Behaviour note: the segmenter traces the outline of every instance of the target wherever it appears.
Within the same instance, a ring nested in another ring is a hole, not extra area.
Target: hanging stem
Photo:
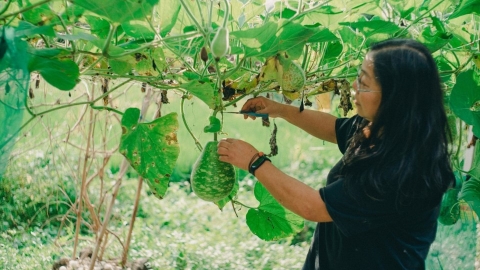
[[[200,4],[200,0],[195,0],[197,5],[197,7],[199,11],[202,23],[202,26],[205,26],[205,21],[204,19],[202,10]]]
[[[185,117],[184,108],[184,102],[186,98],[187,94],[186,93],[183,97],[182,95],[181,106],[181,113],[183,122],[187,130],[193,139],[197,147],[201,152],[203,149],[203,148],[198,140],[190,129]]]

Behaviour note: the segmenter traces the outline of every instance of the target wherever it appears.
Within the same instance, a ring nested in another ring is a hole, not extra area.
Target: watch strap
[[[249,172],[253,175],[255,175],[255,171],[266,161],[272,162],[271,161],[268,157],[264,155],[260,155],[249,167]]]

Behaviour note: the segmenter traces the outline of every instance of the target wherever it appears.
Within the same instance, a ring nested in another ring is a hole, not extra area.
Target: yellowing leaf
[[[170,176],[174,168],[180,151],[177,139],[178,122],[176,113],[171,113],[147,123],[138,123],[140,114],[140,110],[136,108],[129,108],[125,112],[122,118],[122,133],[119,152],[125,156],[131,165],[144,179],[150,188],[152,192],[157,198],[162,199],[166,192],[168,185]]]

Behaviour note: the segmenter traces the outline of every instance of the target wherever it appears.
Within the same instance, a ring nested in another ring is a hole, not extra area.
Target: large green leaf
[[[16,30],[16,36],[19,37],[30,37],[30,38],[35,35],[44,35],[48,36],[53,37],[56,35],[52,25],[40,26],[40,27],[24,21],[20,21],[18,26]]]
[[[160,13],[160,26],[161,24],[160,35],[164,38],[172,29],[177,21],[178,16],[180,12],[181,8],[180,2],[177,0],[172,0],[166,1],[160,1],[159,6],[158,4],[158,9]]]
[[[37,71],[41,74],[44,79],[51,85],[60,90],[70,90],[74,88],[77,83],[79,79],[79,68],[76,63],[69,59],[64,60],[60,60],[53,58],[42,57],[42,53],[36,54],[36,50],[32,50],[32,52],[28,67],[30,72]]]
[[[463,15],[472,14],[476,14],[480,15],[480,0],[468,0],[464,2],[463,1],[460,7],[455,10],[450,16],[449,19],[452,19]]]
[[[93,15],[85,15],[85,18],[90,27],[90,32],[98,37],[98,38],[103,39],[107,38],[108,34],[110,30],[110,23],[105,19],[101,17]]]
[[[254,188],[255,197],[260,203],[259,208],[252,208],[247,212],[246,219],[247,224],[252,232],[260,238],[267,241],[272,241],[281,239],[295,234],[304,228],[304,219],[281,206],[263,186],[260,182],[257,182]]]
[[[178,122],[176,113],[171,113],[147,123],[139,123],[140,115],[140,110],[136,108],[130,108],[125,111],[121,121],[122,127],[122,131],[119,152],[124,155],[131,165],[144,179],[156,197],[162,199],[165,195],[168,186],[169,180],[175,166],[180,150],[177,139]]]
[[[214,95],[214,89],[211,83],[198,80],[194,80],[180,85],[180,88],[182,88],[190,92],[190,93],[198,98],[204,102],[212,109],[214,109],[216,103]]]
[[[340,23],[339,24],[344,26],[348,26],[355,30],[357,30],[365,35],[365,37],[369,37],[378,34],[387,34],[392,35],[402,29],[393,22],[386,21],[379,19],[375,19],[368,21],[361,21],[349,23],[350,22]]]
[[[474,79],[474,74],[473,70],[468,70],[468,71],[460,73],[456,79],[456,83],[451,92],[450,97],[450,106],[453,112],[462,120],[466,123],[470,125],[475,125],[480,119],[480,87]]]
[[[109,66],[111,67],[112,71],[116,73],[116,74],[123,75],[130,73],[134,67],[135,63],[136,63],[135,58],[129,55],[119,58],[108,59]]]
[[[116,0],[104,0],[100,1],[96,0],[70,0],[75,4],[80,6],[94,13],[104,17],[108,19],[112,22],[121,23],[126,22],[132,20],[142,20],[146,18],[151,16],[153,8],[160,0],[124,0],[120,1]]]
[[[338,23],[345,21],[345,15],[344,11],[336,7],[328,5],[324,5],[313,12],[311,12],[304,17],[304,23],[309,24],[314,24],[319,23],[332,31],[336,30],[339,26]]]
[[[267,23],[260,27],[241,31],[234,31],[231,34],[239,39],[241,43],[247,47],[247,55],[251,57],[254,56],[259,56],[268,57],[274,55],[280,51],[286,51],[291,59],[297,59],[301,54],[303,50],[303,46],[308,42],[312,43],[317,42],[322,42],[333,41],[338,39],[334,34],[327,29],[318,25],[304,26],[298,23],[284,21],[280,21],[278,24],[271,22]]]
[[[275,37],[277,31],[277,27],[278,27],[277,23],[269,22],[259,27],[247,29],[248,30],[235,31],[231,32],[230,35],[237,38],[242,44],[250,48],[259,48],[268,42]]]
[[[459,194],[458,198],[467,202],[471,209],[475,212],[477,216],[480,216],[480,179],[475,177],[471,177],[468,181],[464,182],[461,190]]]
[[[452,34],[448,33],[442,33],[436,32],[438,33],[433,34],[430,27],[426,27],[422,32],[422,33],[421,37],[420,35],[417,40],[423,43],[432,53],[440,49],[446,45],[450,40],[453,36]]]
[[[138,39],[152,41],[155,37],[155,32],[153,31],[148,23],[144,21],[130,21],[122,23],[122,27],[126,34],[134,38]]]
[[[474,153],[473,160],[470,170],[469,169],[468,174],[475,178],[480,179],[480,145],[478,144],[476,144],[474,149]]]
[[[24,20],[30,22],[30,23],[35,25],[39,25],[39,26],[48,24],[51,20],[57,16],[54,11],[51,10],[49,4],[47,3],[48,4],[43,4],[32,9],[30,9],[22,13],[22,16]],[[18,1],[20,7],[27,7],[32,5],[31,1],[27,0],[22,0],[24,1]]]

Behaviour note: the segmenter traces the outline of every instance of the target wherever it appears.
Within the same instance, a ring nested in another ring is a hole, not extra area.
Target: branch
[[[37,3],[31,5],[24,8],[8,14],[1,16],[0,17],[0,21],[3,20],[4,20],[8,17],[17,15],[25,12],[35,8],[39,6],[47,3],[53,0],[44,0]],[[11,1],[10,0],[6,6],[7,9],[9,5]]]

